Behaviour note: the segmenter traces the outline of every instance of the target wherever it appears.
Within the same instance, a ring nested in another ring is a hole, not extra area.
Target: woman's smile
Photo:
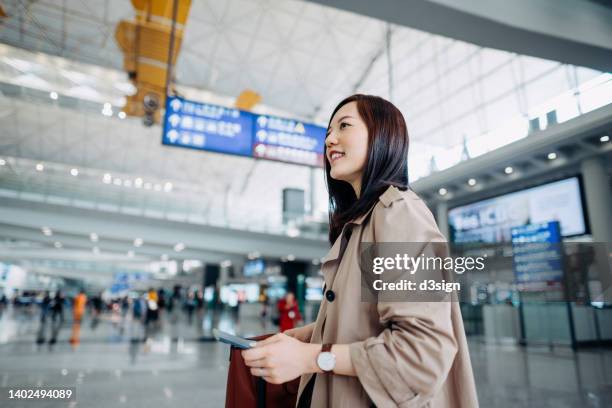
[[[345,154],[346,153],[335,150],[331,150],[328,155],[329,157],[330,163],[333,163],[345,156]]]

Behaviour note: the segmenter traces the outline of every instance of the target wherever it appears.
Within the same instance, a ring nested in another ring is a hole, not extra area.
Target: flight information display
[[[163,144],[244,156],[251,156],[252,146],[253,124],[254,116],[249,113],[236,109],[186,100],[182,98],[168,96],[166,106],[166,113],[164,119],[164,128],[162,140]]]
[[[296,120],[267,115],[258,115],[238,109],[191,101],[180,97],[168,96],[163,124],[162,144],[264,159],[273,160],[303,165],[323,167],[326,128]]]
[[[322,127],[304,123],[296,120],[288,119],[265,115],[257,115],[254,124],[254,137],[253,156],[255,157],[313,166],[323,166],[323,158],[326,129]]]

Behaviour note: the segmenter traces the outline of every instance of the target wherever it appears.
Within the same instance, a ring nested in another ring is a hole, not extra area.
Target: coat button
[[[329,302],[333,302],[335,299],[335,293],[331,290],[327,290],[326,295],[325,293],[326,298]]]

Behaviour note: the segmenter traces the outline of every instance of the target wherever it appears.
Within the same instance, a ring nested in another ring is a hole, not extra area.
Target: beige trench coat
[[[403,191],[391,186],[379,198],[378,202],[364,215],[345,225],[341,234],[322,261],[326,290],[332,290],[335,296],[324,296],[319,311],[310,343],[349,344],[350,356],[358,377],[317,373],[311,403],[312,408],[339,408],[384,407],[478,408],[478,401],[462,319],[458,302],[389,302],[369,303],[361,302],[361,278],[358,262],[360,242],[416,242],[420,243],[445,241],[425,203],[413,191]],[[298,399],[312,375],[308,374],[301,377]]]

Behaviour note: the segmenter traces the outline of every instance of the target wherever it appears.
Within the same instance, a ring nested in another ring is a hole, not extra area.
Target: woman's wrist
[[[317,359],[319,354],[321,350],[321,345],[319,344],[305,343],[303,356],[304,356],[304,374],[315,373],[321,373],[322,371],[319,367],[317,363]]]

